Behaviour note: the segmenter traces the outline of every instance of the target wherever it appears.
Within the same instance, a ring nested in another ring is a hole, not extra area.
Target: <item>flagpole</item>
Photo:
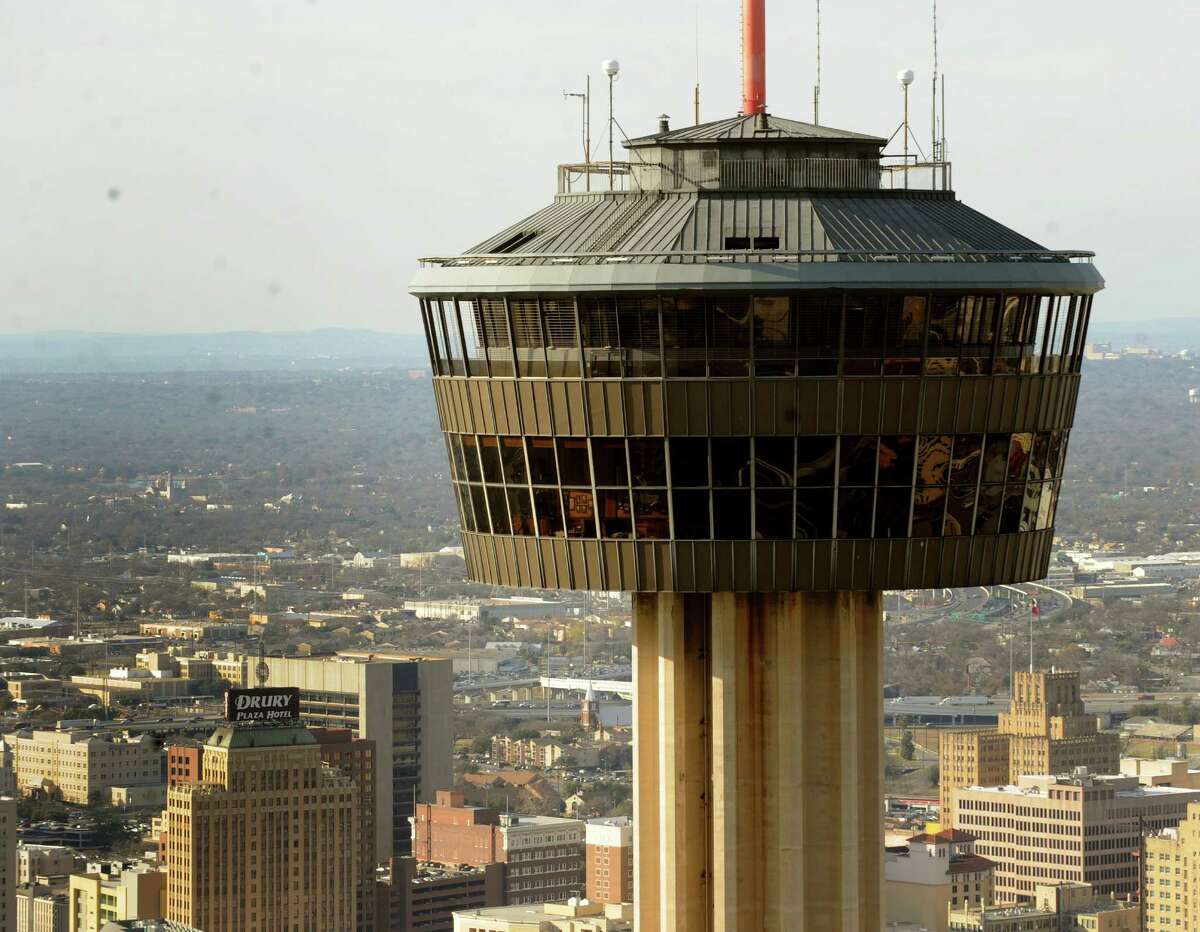
[[[1029,619],[1029,634],[1030,656],[1029,673],[1034,673],[1034,620],[1038,615],[1038,608],[1036,599],[1032,601]]]

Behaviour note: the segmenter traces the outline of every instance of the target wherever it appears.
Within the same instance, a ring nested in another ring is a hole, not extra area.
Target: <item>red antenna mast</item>
[[[765,64],[766,56],[765,41],[766,25],[765,0],[743,0],[743,98],[742,113],[747,114],[766,112],[766,77]]]

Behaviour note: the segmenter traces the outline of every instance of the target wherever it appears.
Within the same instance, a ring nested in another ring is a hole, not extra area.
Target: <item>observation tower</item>
[[[639,930],[878,930],[882,923],[882,590],[980,585],[1036,580],[1045,576],[1092,295],[1104,286],[1088,252],[1051,251],[957,200],[948,163],[884,158],[885,138],[777,117],[766,109],[762,0],[747,0],[744,104],[737,116],[624,141],[628,160],[560,166],[554,202],[456,256],[424,259],[410,289],[420,300],[471,577],[502,586],[631,591],[634,606],[636,882]]]

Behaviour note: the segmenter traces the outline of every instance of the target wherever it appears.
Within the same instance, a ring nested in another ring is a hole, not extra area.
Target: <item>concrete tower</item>
[[[421,303],[471,576],[498,585],[632,591],[635,616],[635,844],[639,930],[877,930],[881,924],[881,590],[991,584],[1044,576],[1092,295],[1104,285],[1087,252],[1053,252],[962,204],[950,188],[948,164],[889,164],[881,138],[775,117],[766,111],[760,49],[747,48],[746,112],[727,119],[625,141],[629,162],[561,166],[555,202],[457,256],[425,259],[410,288]],[[746,0],[754,10],[746,41],[758,42],[762,0]]]

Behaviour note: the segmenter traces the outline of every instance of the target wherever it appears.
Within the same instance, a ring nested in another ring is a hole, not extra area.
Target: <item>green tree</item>
[[[913,760],[915,756],[915,744],[913,736],[911,732],[906,730],[903,734],[900,745],[900,756],[905,760]]]

